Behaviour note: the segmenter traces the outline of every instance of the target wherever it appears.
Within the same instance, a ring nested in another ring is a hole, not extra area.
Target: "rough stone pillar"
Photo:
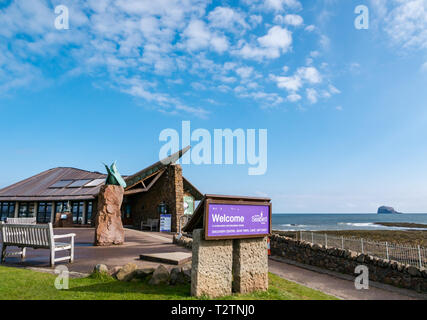
[[[233,291],[239,293],[249,293],[255,291],[264,291],[268,290],[268,264],[267,237],[263,238],[243,239],[233,240]]]
[[[179,221],[180,217],[184,215],[184,205],[183,201],[184,193],[182,171],[182,167],[179,165],[175,165],[173,164],[168,166],[167,170],[168,184],[169,188],[168,193],[169,193],[167,201],[168,206],[172,215],[171,220],[171,232],[178,232]]]
[[[216,297],[228,295],[232,294],[232,274],[233,252],[233,244],[232,240],[222,240],[208,241],[204,240],[204,233],[202,229],[197,229],[193,231],[192,258],[191,285],[191,294],[198,297],[204,295],[212,297]]]
[[[124,191],[123,187],[114,185],[106,185],[101,188],[98,199],[98,212],[95,218],[95,245],[97,246],[120,245],[124,243],[124,230],[121,217],[121,206],[123,199]]]
[[[14,218],[18,218],[19,212],[19,202],[15,202],[15,205]]]

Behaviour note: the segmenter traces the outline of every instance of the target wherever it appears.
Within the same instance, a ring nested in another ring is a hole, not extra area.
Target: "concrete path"
[[[156,268],[160,263],[169,269],[176,266],[170,264],[139,260],[141,254],[164,253],[175,252],[192,253],[187,249],[176,246],[172,242],[173,234],[160,234],[157,232],[143,232],[129,229],[125,229],[125,244],[121,246],[99,247],[93,246],[94,232],[94,228],[59,228],[54,230],[54,234],[59,234],[76,233],[75,254],[75,262],[71,264],[67,263],[57,263],[60,264],[65,264],[71,272],[80,273],[91,273],[95,265],[100,263],[105,264],[110,268],[117,266],[122,266],[131,262],[137,264],[139,268],[152,267]],[[20,257],[8,257],[4,265],[9,266],[29,268],[36,270],[54,270],[49,267],[49,250],[40,249],[36,250],[28,248],[27,251],[27,257],[25,261],[21,261]],[[12,247],[6,250],[13,251],[17,249]],[[59,252],[61,256],[66,252]]]
[[[354,284],[354,277],[337,273],[314,267],[300,264],[292,261],[286,260],[276,257],[269,258],[269,271],[283,278],[323,292],[327,294],[332,295],[345,300],[410,300],[427,299],[427,295],[423,295],[409,290],[401,289],[370,281],[370,288],[367,290],[356,290]]]

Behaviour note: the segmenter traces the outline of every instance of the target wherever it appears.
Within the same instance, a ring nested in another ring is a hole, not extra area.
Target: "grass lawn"
[[[69,279],[69,290],[57,290],[54,285],[55,275],[22,269],[0,266],[0,299],[7,300],[117,300],[161,300],[194,299],[190,294],[190,286],[152,286],[145,282],[121,282],[109,277],[96,275],[85,278]],[[275,275],[271,274],[269,276],[270,288],[268,292],[260,292],[244,295],[234,295],[222,298],[223,299],[290,300],[328,300],[336,298],[315,290],[305,287],[283,279]]]

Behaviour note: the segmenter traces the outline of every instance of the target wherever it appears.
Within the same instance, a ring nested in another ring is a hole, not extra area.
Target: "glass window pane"
[[[50,186],[50,188],[62,188],[67,186],[72,183],[73,183],[74,180],[61,180],[57,182]]]
[[[90,179],[87,179],[83,180],[77,180],[75,181],[71,184],[66,187],[68,188],[76,188],[81,187],[91,181]]]
[[[19,212],[18,216],[21,217],[27,217],[28,211],[28,203],[20,203],[19,206]]]
[[[103,183],[104,183],[106,179],[104,178],[100,178],[102,179],[96,179],[84,185],[84,187],[94,187],[98,186]]]
[[[14,218],[15,210],[15,203],[13,202],[9,204],[9,210],[8,217],[12,218],[13,216]]]

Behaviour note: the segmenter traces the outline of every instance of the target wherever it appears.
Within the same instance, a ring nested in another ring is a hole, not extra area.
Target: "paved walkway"
[[[300,264],[295,262],[274,257],[269,259],[269,271],[279,276],[289,280],[340,298],[346,300],[404,300],[427,299],[427,295],[422,295],[409,290],[401,289],[378,283],[370,282],[370,288],[367,290],[356,290],[354,284],[354,276],[340,274],[318,268]]]

